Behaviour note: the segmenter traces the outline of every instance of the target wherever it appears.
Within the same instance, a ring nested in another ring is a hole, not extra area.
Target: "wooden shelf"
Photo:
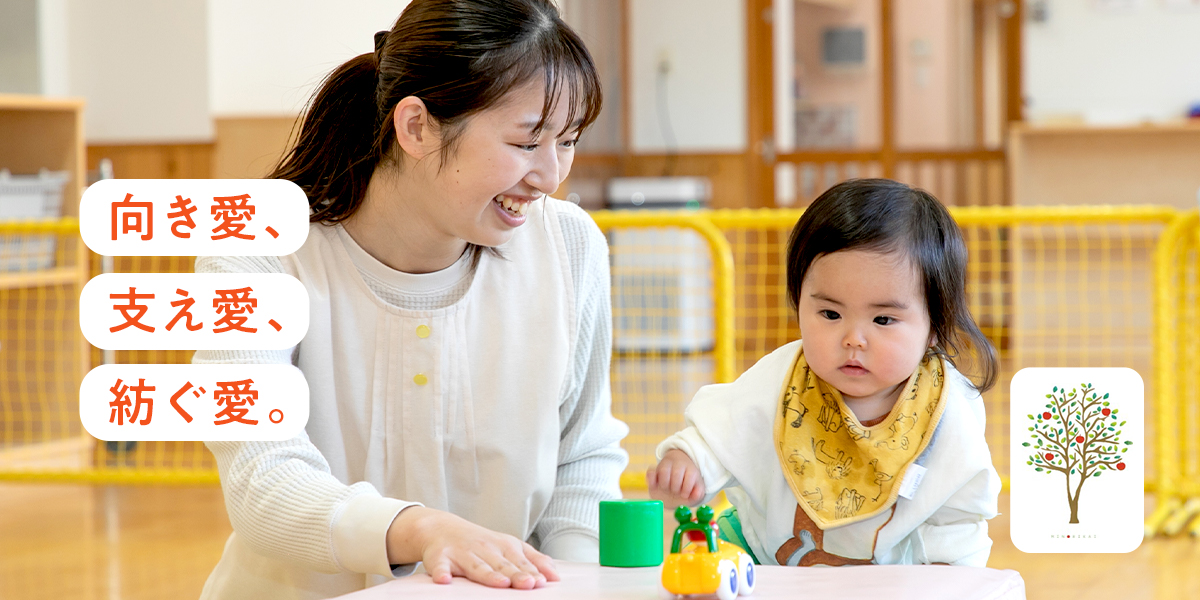
[[[0,290],[40,287],[45,287],[72,284],[77,284],[81,279],[81,272],[80,267],[72,266],[70,267],[60,267],[46,270],[13,272],[0,272]]]
[[[71,175],[63,191],[61,216],[77,216],[82,190],[86,182],[86,171],[83,120],[83,101],[78,99],[63,99],[26,95],[0,94],[0,168],[8,169],[14,174],[35,174],[43,168],[55,171],[66,171]]]
[[[1200,187],[1200,121],[1181,121],[1176,123],[1139,125],[1124,127],[1071,124],[1050,124],[1046,125],[1016,124],[1010,129],[1009,148],[1009,165],[1013,205],[1163,205],[1183,209],[1195,208]]]

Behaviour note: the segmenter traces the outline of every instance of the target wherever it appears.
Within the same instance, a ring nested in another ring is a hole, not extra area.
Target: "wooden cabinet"
[[[2,250],[21,259],[7,261],[0,271],[0,478],[21,477],[30,472],[76,472],[87,464],[91,442],[82,430],[78,414],[78,393],[81,380],[89,368],[89,346],[80,333],[78,322],[78,295],[88,279],[87,252],[73,222],[0,222],[0,239],[5,240]],[[0,94],[0,166],[16,175],[36,174],[41,168],[69,173],[62,193],[61,216],[75,217],[85,182],[83,100]],[[26,260],[31,252],[39,253],[38,260]]]
[[[83,117],[84,102],[80,99],[50,99],[36,96],[0,94],[0,168],[7,168],[14,174],[32,174],[43,168],[58,171],[67,171],[71,178],[63,190],[62,216],[76,216],[82,189],[86,184],[86,174]]]
[[[1164,205],[1182,209],[1196,208],[1200,185],[1200,120],[1169,125],[1151,125],[1128,127],[1100,127],[1077,125],[1039,126],[1020,123],[1010,129],[1009,162],[1013,205]]]

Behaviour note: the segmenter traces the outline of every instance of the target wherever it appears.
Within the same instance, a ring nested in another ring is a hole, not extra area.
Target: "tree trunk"
[[[1081,473],[1079,483],[1075,491],[1074,497],[1069,499],[1069,503],[1071,510],[1071,518],[1069,523],[1074,524],[1078,524],[1078,506],[1081,493],[1082,487],[1087,478],[1087,476]]]

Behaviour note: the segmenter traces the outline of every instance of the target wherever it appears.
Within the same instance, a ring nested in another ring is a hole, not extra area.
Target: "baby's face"
[[[801,286],[798,312],[804,355],[811,369],[822,379],[839,390],[847,400],[876,400],[894,393],[911,376],[932,342],[930,321],[918,272],[906,255],[862,250],[846,250],[818,257],[810,267]]]

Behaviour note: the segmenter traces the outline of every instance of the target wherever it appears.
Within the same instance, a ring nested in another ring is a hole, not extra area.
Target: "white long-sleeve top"
[[[1001,483],[993,465],[985,437],[985,413],[982,398],[968,380],[946,361],[947,405],[929,446],[917,462],[928,470],[911,498],[898,497],[895,510],[852,524],[823,531],[823,550],[847,558],[872,560],[878,564],[923,564],[940,563],[985,567],[992,546],[985,521],[995,516]],[[702,475],[708,500],[724,488],[728,499],[737,509],[743,535],[761,564],[777,564],[776,551],[798,533],[794,529],[798,502],[782,471],[771,437],[782,392],[801,344],[799,340],[783,346],[764,357],[732,383],[704,386],[685,410],[686,428],[658,445],[656,452],[659,459],[670,449],[682,450],[696,463]]]
[[[341,226],[311,225],[309,238],[297,253],[283,257],[199,257],[197,273],[252,272],[292,274],[303,282],[310,296],[310,329],[299,346],[279,351],[197,352],[194,363],[296,363],[310,385],[310,418],[304,434],[285,442],[209,442],[217,461],[233,533],[203,592],[202,598],[321,598],[346,593],[412,570],[412,565],[393,571],[386,558],[385,534],[396,514],[415,503],[450,511],[487,527],[524,539],[556,559],[595,562],[598,554],[598,501],[621,496],[617,481],[629,458],[618,444],[629,429],[612,416],[608,373],[612,347],[607,241],[588,215],[575,205],[548,198],[533,205],[525,223],[501,249],[502,259],[485,253],[473,271],[466,256],[444,271],[416,276],[391,270],[361,249]]]

